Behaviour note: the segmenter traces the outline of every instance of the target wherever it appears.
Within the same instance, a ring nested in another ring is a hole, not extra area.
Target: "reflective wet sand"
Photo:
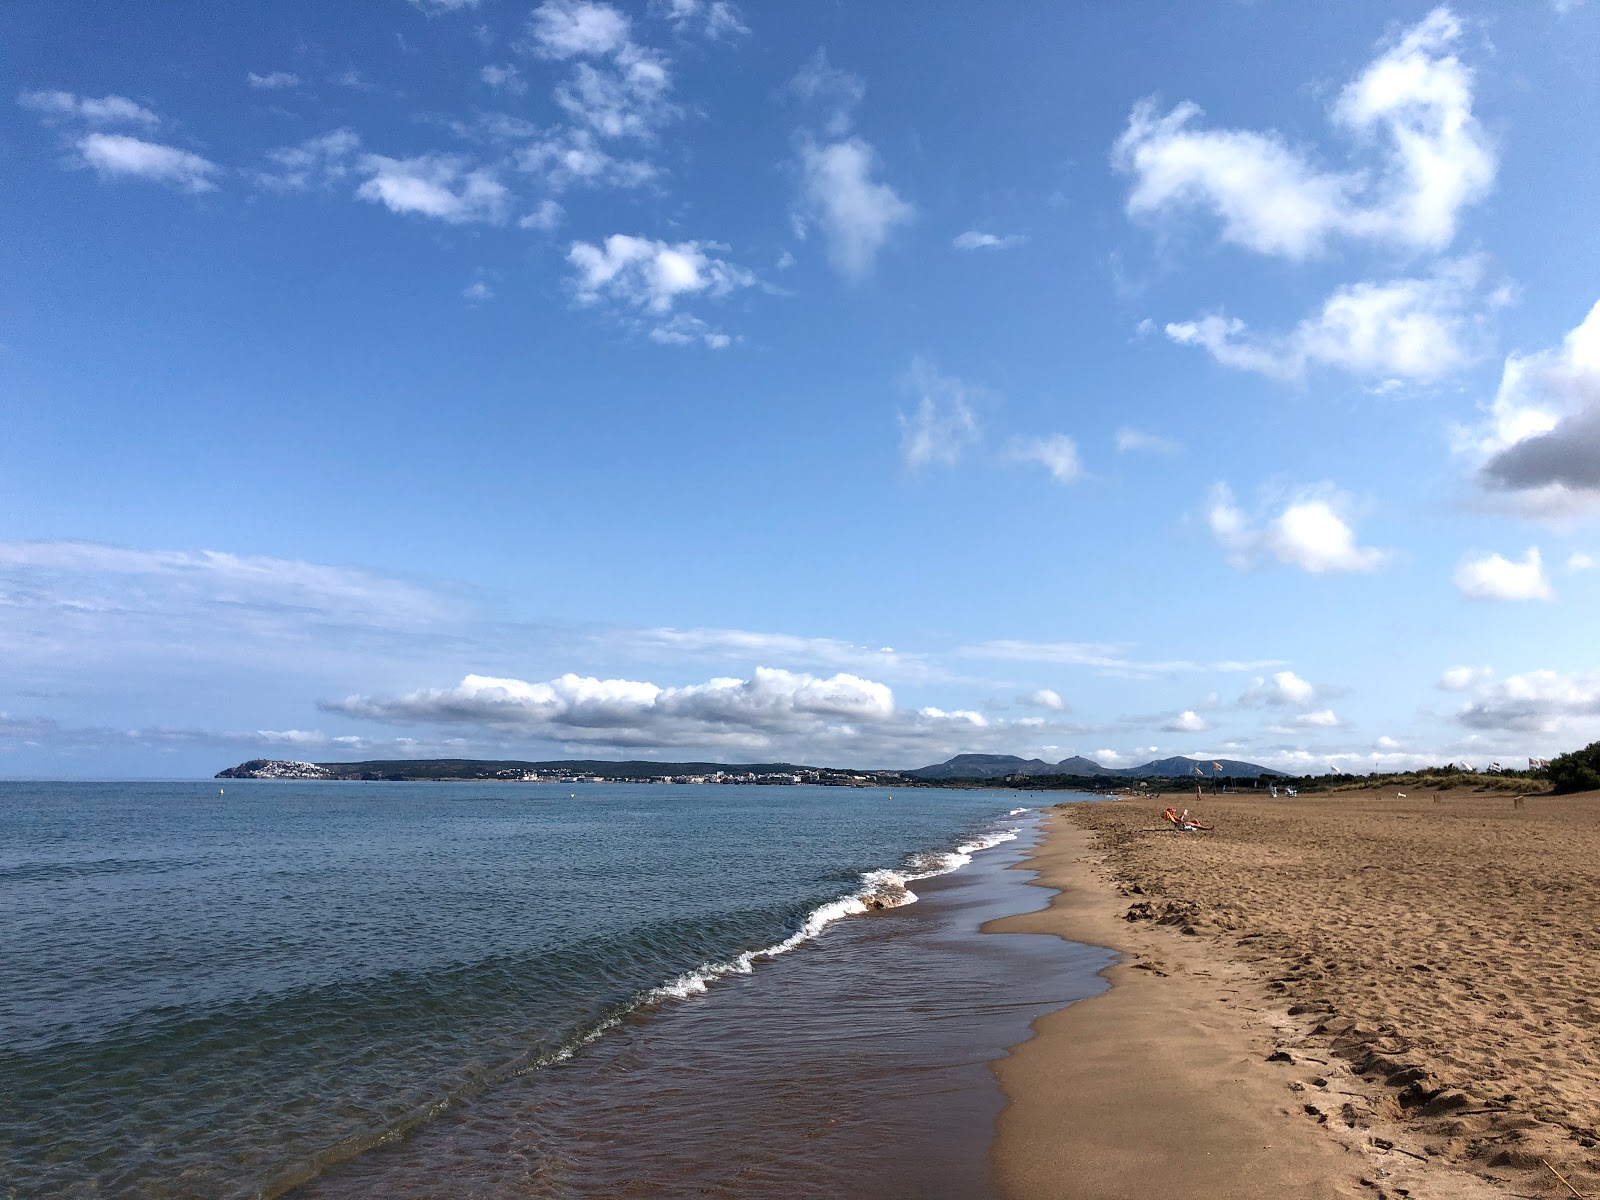
[[[984,921],[1041,906],[1047,893],[1025,885],[1032,873],[1009,869],[1031,842],[1031,835],[986,852],[957,874],[918,883],[919,903],[840,922],[813,944],[714,985],[708,993],[662,1006],[612,1031],[565,1063],[519,1077],[425,1126],[407,1141],[362,1154],[294,1194],[309,1198],[401,1197],[778,1196],[984,1197],[993,1195],[985,1158],[1002,1101],[988,1064],[1024,1038],[1034,1017],[1099,990],[1107,953],[1046,936],[978,933]]]

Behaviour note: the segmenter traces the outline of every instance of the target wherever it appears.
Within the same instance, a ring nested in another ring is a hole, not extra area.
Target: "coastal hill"
[[[1256,778],[1284,774],[1259,765],[1238,760],[1220,759],[1221,770],[1215,770],[1212,760],[1201,760],[1178,756],[1155,760],[1135,767],[1119,768],[1106,767],[1088,758],[1075,756],[1053,764],[1039,759],[1024,759],[1013,755],[961,754],[941,763],[904,772],[909,777],[940,780],[1001,779],[1010,776],[1069,776],[1082,778],[1113,777],[1142,779],[1179,778],[1196,774],[1196,767],[1207,778]]]
[[[783,783],[823,783],[862,786],[877,784],[968,784],[1019,778],[1094,780],[1115,778],[1172,779],[1193,776],[1198,765],[1206,778],[1257,778],[1282,773],[1239,760],[1221,760],[1222,770],[1214,770],[1212,761],[1173,757],[1128,768],[1109,768],[1078,755],[1055,763],[1009,755],[961,754],[941,763],[907,771],[857,770],[778,763],[733,764],[704,762],[577,760],[538,761],[451,759],[382,760],[316,763],[256,758],[218,772],[217,779],[416,781],[569,781],[573,780]]]
[[[313,763],[283,760],[253,759],[217,773],[216,778],[255,779],[403,781],[440,780],[464,781],[479,780],[521,781],[596,778],[611,780],[643,780],[711,776],[736,776],[758,781],[770,778],[775,782],[794,782],[802,774],[839,774],[872,778],[889,772],[837,772],[785,763],[734,764],[701,762],[578,760],[529,761],[511,760],[427,759]]]

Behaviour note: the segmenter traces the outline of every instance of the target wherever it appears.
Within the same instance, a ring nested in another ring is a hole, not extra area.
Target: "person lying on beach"
[[[1189,811],[1186,807],[1180,816],[1173,807],[1169,807],[1162,812],[1163,818],[1173,824],[1178,831],[1188,832],[1206,830],[1211,830],[1213,826],[1202,824],[1195,818],[1191,818]]]

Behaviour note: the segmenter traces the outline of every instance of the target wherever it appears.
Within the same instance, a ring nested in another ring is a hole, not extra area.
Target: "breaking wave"
[[[795,931],[781,941],[760,949],[744,952],[731,959],[703,965],[643,994],[640,1001],[641,1006],[682,999],[705,992],[714,981],[734,975],[750,974],[758,962],[779,956],[818,936],[829,925],[845,917],[902,906],[918,901],[910,883],[952,872],[970,863],[976,853],[1014,839],[1022,832],[1020,826],[981,835],[949,851],[912,854],[899,869],[877,869],[863,873],[858,889],[814,908]]]

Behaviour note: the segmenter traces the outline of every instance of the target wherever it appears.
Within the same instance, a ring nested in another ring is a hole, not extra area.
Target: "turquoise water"
[[[0,783],[0,909],[7,915],[0,964],[0,1171],[17,1195],[242,1196],[275,1194],[330,1164],[424,1127],[449,1108],[556,1062],[576,1061],[620,1019],[769,969],[773,950],[806,945],[868,892],[890,904],[906,898],[905,881],[964,861],[950,852],[1016,827],[1015,795],[989,792],[720,786],[265,783],[231,781],[222,797],[214,784]]]

